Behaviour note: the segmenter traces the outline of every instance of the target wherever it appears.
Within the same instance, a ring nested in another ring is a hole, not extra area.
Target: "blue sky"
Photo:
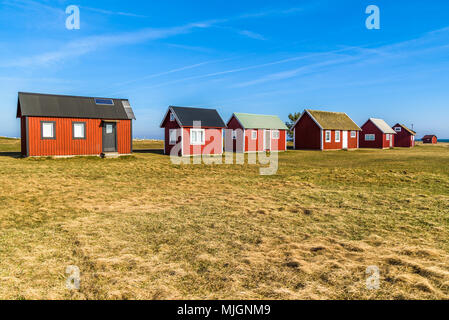
[[[434,133],[443,138],[449,138],[449,1],[427,1],[331,1],[212,1],[60,1],[0,0],[0,113],[0,136],[19,136],[19,122],[15,117],[18,91],[91,96],[129,98],[138,119],[134,125],[135,137],[162,138],[161,118],[169,105],[215,107],[226,121],[233,112],[276,114],[286,121],[288,113],[301,111],[306,108],[347,112],[360,126],[370,117],[384,118],[390,125],[400,122],[415,128],[420,135]],[[79,5],[81,13],[81,30],[66,30],[66,6]],[[368,30],[365,26],[367,5],[376,5],[380,8],[381,30]]]

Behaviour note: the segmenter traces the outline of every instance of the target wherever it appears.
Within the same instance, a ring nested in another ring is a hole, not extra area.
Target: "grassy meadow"
[[[449,143],[410,149],[339,151],[333,152],[291,151],[279,154],[279,171],[275,176],[260,176],[258,165],[172,165],[169,157],[162,155],[162,141],[135,141],[135,155],[117,159],[83,158],[59,159],[21,159],[17,153],[20,149],[20,140],[0,139],[0,299],[449,299]],[[79,291],[66,290],[66,268],[71,265],[78,266],[81,272],[81,286]],[[377,266],[380,271],[380,289],[367,290],[367,266]]]

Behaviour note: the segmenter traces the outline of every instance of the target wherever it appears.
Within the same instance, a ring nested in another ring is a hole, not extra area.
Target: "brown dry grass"
[[[139,153],[120,159],[75,158],[71,159],[19,159],[9,152],[19,150],[19,141],[0,140],[0,284],[0,298],[7,299],[279,299],[449,299],[449,147],[445,145],[389,150],[362,150],[354,152],[325,152],[291,151],[281,154],[278,175],[260,177],[257,165],[178,166],[171,164],[169,158],[157,153]],[[65,289],[65,269],[69,264],[81,268],[81,288],[78,293]],[[365,289],[366,267],[377,265],[381,272],[380,290],[372,291]],[[136,149],[153,149],[162,147],[159,142],[136,142]]]

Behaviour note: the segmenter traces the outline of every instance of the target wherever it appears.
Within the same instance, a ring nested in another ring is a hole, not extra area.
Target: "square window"
[[[386,134],[386,140],[389,141],[390,141],[390,134]]]
[[[355,131],[351,131],[351,138],[356,138],[357,136],[357,132]]]
[[[325,141],[328,143],[332,142],[331,141],[331,131],[326,131],[325,134]]]
[[[190,141],[191,145],[204,145],[205,143],[205,129],[191,129],[190,134]]]
[[[47,122],[43,121],[42,123],[41,121],[41,135],[42,139],[55,139],[55,122]]]
[[[86,138],[85,129],[85,123],[83,122],[73,122],[72,125],[73,135],[73,139],[84,139]]]
[[[280,134],[279,130],[273,130],[272,133],[272,139],[277,140],[280,138]]]
[[[252,140],[257,140],[257,132],[258,131],[254,130],[252,132]]]

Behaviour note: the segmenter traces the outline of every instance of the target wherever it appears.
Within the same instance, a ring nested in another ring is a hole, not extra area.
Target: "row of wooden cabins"
[[[132,128],[132,121],[136,119],[128,99],[119,99],[24,93],[20,92],[18,97],[17,116],[21,120],[22,156],[74,156],[81,155],[110,156],[131,154],[133,149]],[[234,113],[226,124],[216,110],[212,109],[170,106],[165,114],[160,126],[164,131],[164,154],[172,154],[173,148],[179,148],[174,152],[182,157],[202,154],[219,155],[222,151],[244,153],[270,151],[278,152],[287,150],[287,139],[288,129],[278,116]],[[399,123],[391,128],[383,120],[371,118],[361,128],[345,113],[305,110],[293,126],[294,149],[331,150],[369,148],[414,147],[416,132]],[[434,142],[433,135],[428,141]]]

